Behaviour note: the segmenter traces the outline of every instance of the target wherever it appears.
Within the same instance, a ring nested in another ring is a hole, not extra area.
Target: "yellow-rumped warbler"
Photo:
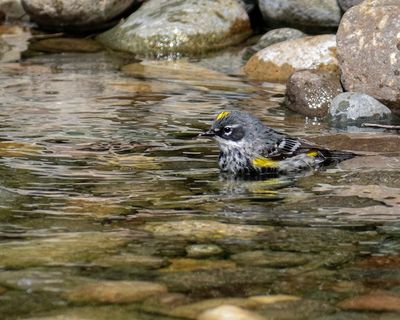
[[[257,118],[248,113],[236,111],[225,111],[218,114],[211,128],[200,135],[213,137],[219,145],[220,153],[218,162],[221,170],[227,173],[243,176],[293,173],[312,168],[317,168],[323,165],[335,163],[352,158],[356,155],[350,152],[325,149],[303,140],[276,131],[266,126]]]

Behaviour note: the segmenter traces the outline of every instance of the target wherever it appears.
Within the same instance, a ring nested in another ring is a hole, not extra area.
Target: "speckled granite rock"
[[[97,38],[105,45],[113,49],[131,52],[140,56],[159,58],[178,58],[184,55],[194,55],[203,53],[210,50],[214,50],[238,43],[248,37],[251,33],[249,18],[243,6],[235,0],[220,0],[216,1],[208,0],[189,0],[185,1],[175,0],[155,0],[147,2],[127,19],[112,29],[102,34]]]
[[[287,80],[292,73],[299,70],[308,69],[325,70],[334,72],[338,70],[338,63],[336,57],[336,40],[335,35],[322,35],[318,36],[312,36],[281,42],[270,46],[256,53],[247,63],[243,70],[250,79],[274,82],[283,82]]]
[[[328,114],[328,110],[332,99],[337,95],[343,91],[338,74],[324,71],[312,70],[303,70],[293,73],[287,82],[286,101],[286,106],[291,110],[310,117],[324,117]]]
[[[351,8],[344,15],[337,34],[337,43],[338,57],[342,74],[342,82],[346,91],[363,92],[381,101],[396,113],[400,114],[400,21],[400,2],[395,0],[368,0],[359,5]]]

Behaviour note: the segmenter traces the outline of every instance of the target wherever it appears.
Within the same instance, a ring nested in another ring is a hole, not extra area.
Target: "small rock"
[[[189,0],[185,1],[177,0],[152,0],[144,3],[139,9],[123,22],[102,34],[97,38],[105,45],[113,49],[131,52],[140,56],[158,58],[178,58],[184,55],[194,55],[217,49],[241,42],[251,34],[249,18],[243,6],[235,0]]]
[[[308,26],[319,27],[334,27],[338,26],[341,18],[341,11],[336,0],[259,0],[259,7],[266,23],[292,25],[300,27]]]
[[[278,29],[274,29],[266,33],[260,38],[256,44],[246,49],[242,59],[248,60],[252,55],[261,50],[273,44],[289,40],[305,37],[306,34],[299,30],[291,28],[280,28]]]
[[[264,296],[253,296],[249,298],[251,300],[263,305],[267,304],[271,304],[284,301],[294,301],[301,300],[301,298],[296,296],[286,295],[266,295]]]
[[[340,7],[343,11],[346,11],[352,7],[359,4],[365,0],[338,0],[338,3]]]
[[[391,268],[396,269],[400,268],[400,256],[372,256],[361,260],[357,265],[363,268]]]
[[[346,310],[369,311],[380,312],[385,311],[389,311],[400,312],[400,295],[395,294],[390,292],[385,292],[383,291],[359,296],[345,300],[339,303],[339,307]]]
[[[244,68],[244,71],[249,78],[253,80],[257,80],[275,82],[280,82],[287,81],[290,75],[296,71],[307,69],[311,69],[324,70],[334,72],[338,71],[338,63],[336,57],[336,39],[335,35],[321,35],[317,36],[310,36],[292,40],[289,40],[272,45],[256,53],[247,63]]]
[[[392,112],[384,105],[372,97],[362,93],[352,92],[346,92],[338,95],[331,101],[331,105],[329,111],[329,113],[331,120],[338,123],[357,122],[368,120],[376,121],[388,119]]]
[[[310,261],[311,257],[299,253],[281,252],[255,251],[247,251],[249,252],[244,252],[233,255],[231,259],[235,261],[239,264],[245,266],[261,266],[275,268],[285,268],[294,267],[306,264]]]
[[[387,106],[395,113],[400,114],[400,46],[399,42],[400,28],[400,2],[388,0],[367,0],[345,12],[337,33],[337,49],[341,72],[342,83],[346,91],[365,93],[377,99]]]
[[[79,303],[129,303],[143,300],[149,297],[167,292],[167,289],[165,285],[153,282],[135,281],[97,281],[97,282],[80,286],[70,291],[67,295],[67,299],[72,302]]]
[[[251,225],[229,224],[208,220],[183,220],[181,221],[151,222],[146,223],[142,228],[146,231],[151,232],[158,236],[171,237],[185,237],[193,239],[216,239],[233,237],[238,239],[247,238],[252,238],[262,233],[267,233],[270,227]]]
[[[168,263],[166,259],[161,257],[140,255],[126,254],[120,255],[108,255],[99,259],[93,261],[92,264],[104,267],[114,267],[135,268],[158,269],[167,265]]]
[[[328,113],[331,101],[335,96],[342,92],[343,92],[339,77],[337,74],[324,71],[312,70],[305,70],[301,71],[298,71],[290,76],[287,83],[286,102],[286,106],[291,110],[310,117],[325,117]]]
[[[85,32],[101,28],[107,22],[118,16],[137,2],[136,0],[84,0],[22,0],[22,5],[25,10],[33,21],[41,27],[53,31],[58,31]]]
[[[196,245],[191,245],[186,247],[187,256],[191,258],[204,258],[219,255],[223,253],[223,249],[217,245],[211,244],[194,244]]]
[[[265,318],[255,313],[235,306],[227,305],[223,305],[216,308],[211,309],[204,312],[196,319],[200,320],[265,320]]]

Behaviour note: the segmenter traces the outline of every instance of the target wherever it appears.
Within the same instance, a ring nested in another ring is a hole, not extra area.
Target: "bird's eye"
[[[228,135],[232,132],[232,128],[230,127],[224,127],[223,130],[224,133]]]

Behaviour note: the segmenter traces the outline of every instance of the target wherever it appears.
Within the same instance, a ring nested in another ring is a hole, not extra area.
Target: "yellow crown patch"
[[[306,153],[308,156],[316,157],[318,154],[319,153],[315,150],[311,150]]]
[[[220,120],[228,116],[229,116],[230,112],[226,111],[222,111],[224,112],[219,113],[216,118],[216,120]]]
[[[267,168],[277,168],[279,163],[280,162],[264,157],[258,157],[254,159],[253,158],[252,163],[254,167]]]

